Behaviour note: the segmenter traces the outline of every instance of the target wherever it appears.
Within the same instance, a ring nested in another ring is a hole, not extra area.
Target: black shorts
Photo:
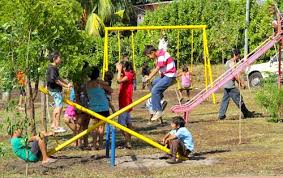
[[[38,141],[37,140],[32,142],[31,143],[31,151],[36,157],[40,158],[42,154],[39,147]]]
[[[20,95],[25,96],[26,96],[26,94],[25,90],[23,86],[20,86]]]
[[[108,117],[110,114],[109,109],[108,111],[96,112],[96,113],[105,117]],[[98,122],[101,120],[94,117],[91,118],[93,119],[97,122]]]

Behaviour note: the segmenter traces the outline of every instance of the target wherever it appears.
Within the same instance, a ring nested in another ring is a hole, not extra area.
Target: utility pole
[[[248,35],[249,19],[250,4],[250,0],[246,0],[246,13],[245,28],[245,41],[244,52],[244,56],[247,57],[249,51],[248,50]]]

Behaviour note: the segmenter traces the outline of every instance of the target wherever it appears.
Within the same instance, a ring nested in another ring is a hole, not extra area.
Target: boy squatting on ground
[[[8,133],[11,137],[10,144],[11,142],[13,152],[20,158],[23,160],[30,162],[36,162],[40,160],[42,160],[42,164],[46,164],[55,162],[57,160],[48,157],[46,148],[45,137],[53,135],[53,133],[52,132],[48,133],[43,132],[37,136],[33,136],[27,141],[31,144],[27,146],[26,146],[24,137],[23,139],[22,136],[22,130],[18,128],[9,127],[8,129]]]
[[[167,146],[170,150],[171,154],[166,154],[164,158],[172,158],[166,162],[172,164],[174,164],[180,162],[180,158],[178,161],[176,160],[177,156],[177,152],[179,156],[188,157],[189,154],[193,151],[194,147],[194,142],[192,136],[192,135],[189,130],[185,127],[185,122],[182,117],[178,116],[172,118],[172,120],[171,124],[172,130],[167,134],[166,134],[162,140],[162,143]]]

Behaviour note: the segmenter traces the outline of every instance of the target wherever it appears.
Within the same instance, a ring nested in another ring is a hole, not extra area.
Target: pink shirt
[[[157,66],[161,68],[160,69],[161,76],[174,77],[176,77],[176,68],[174,60],[170,55],[168,55],[170,54],[162,49],[158,51],[158,53]]]
[[[181,77],[182,88],[183,87],[190,87],[191,83],[190,75],[188,71],[187,73],[183,73]]]

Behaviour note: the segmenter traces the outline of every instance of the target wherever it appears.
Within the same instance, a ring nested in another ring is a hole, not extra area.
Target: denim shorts
[[[62,107],[63,105],[63,100],[62,93],[60,92],[54,92],[50,91],[50,95],[52,96],[55,103],[55,107]]]
[[[132,119],[130,113],[131,112],[125,112],[121,114],[118,118],[118,123],[124,126],[127,126],[132,124]]]

